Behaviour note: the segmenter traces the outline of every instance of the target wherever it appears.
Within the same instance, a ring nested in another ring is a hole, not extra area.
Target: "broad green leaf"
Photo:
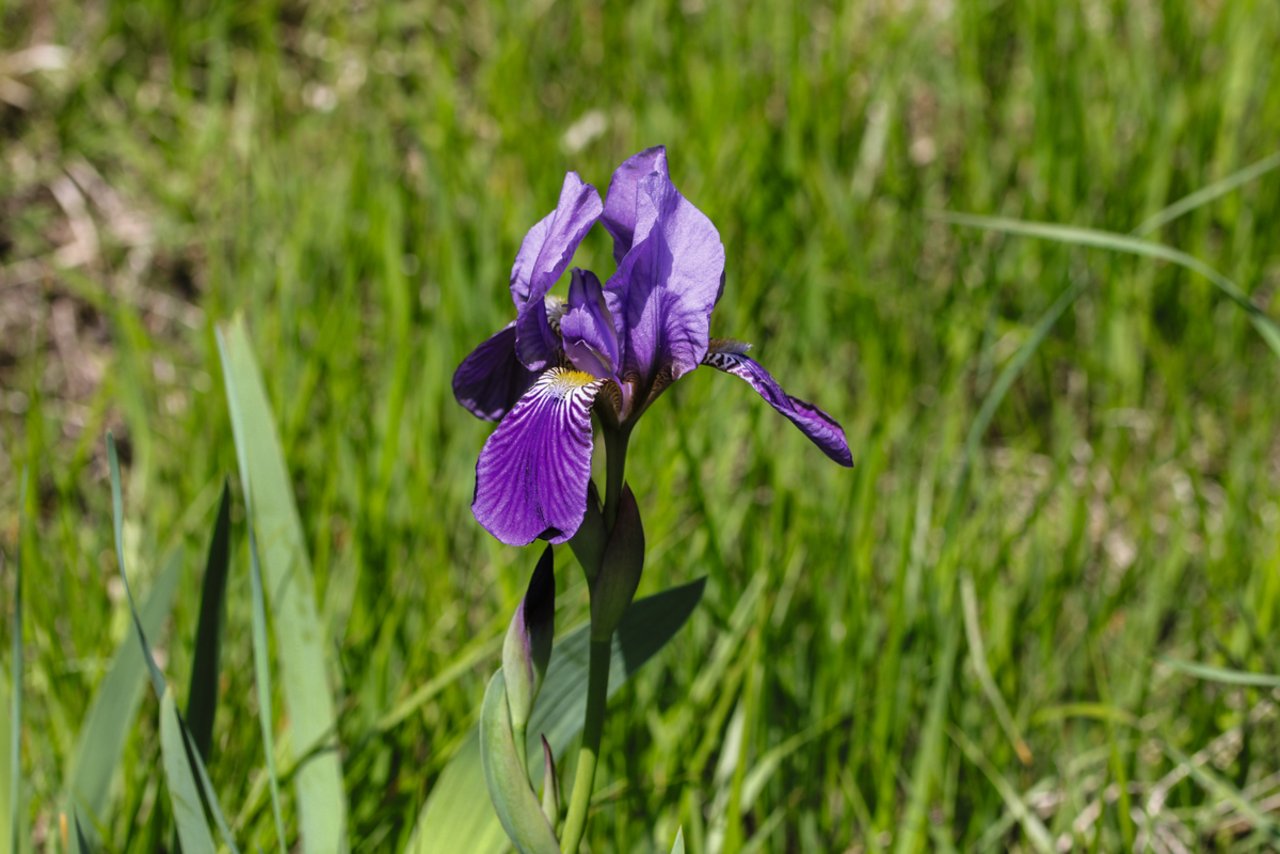
[[[269,659],[269,646],[266,616],[266,609],[259,554],[253,522],[251,516],[248,522],[252,603],[252,628],[254,669],[260,731],[262,736],[273,815],[278,845],[281,851],[287,850],[286,836],[283,823],[273,726],[272,680]]]
[[[226,587],[230,550],[230,499],[228,486],[224,483],[208,552],[202,586],[200,611],[192,669],[187,698],[187,719],[194,745],[204,759],[208,759],[218,698],[219,664]]]
[[[161,699],[160,720],[160,735],[162,759],[172,811],[184,854],[212,854],[215,850],[214,840],[208,824],[200,795],[200,790],[187,752],[194,749],[194,745],[186,743],[183,729],[170,687],[166,688]]]
[[[678,828],[677,833],[672,846],[670,854],[685,854],[685,846],[682,828]]]
[[[107,446],[113,510],[113,527],[119,576],[122,582],[133,625],[138,648],[149,672],[154,691],[162,703],[168,697],[173,702],[163,674],[156,663],[147,639],[147,633],[129,582],[123,547],[123,503],[120,473],[115,443],[112,435],[107,433]],[[185,724],[177,714],[175,705],[174,717],[185,741],[188,762],[196,772],[200,787],[199,794],[212,814],[222,836],[232,854],[239,854],[199,752],[193,749],[191,739]],[[78,809],[72,809],[75,817],[80,850],[84,852],[94,850],[85,844]]]
[[[147,684],[148,666],[142,650],[130,631],[122,640],[114,655],[106,675],[99,685],[80,728],[66,779],[69,798],[85,815],[90,825],[101,824],[107,816],[111,781],[119,765]],[[182,554],[173,553],[153,583],[149,594],[137,618],[146,636],[156,636],[170,612],[182,573]]]
[[[262,573],[277,641],[278,659],[286,713],[291,727],[292,758],[307,756],[336,737],[334,689],[326,668],[326,630],[317,613],[313,581],[302,530],[268,399],[241,318],[218,329],[218,340],[243,489],[260,551]],[[338,750],[323,750],[312,754],[295,775],[302,840],[309,851],[337,851],[345,849],[346,805]]]
[[[483,772],[494,809],[507,835],[520,851],[538,854],[559,854],[559,845],[537,798],[529,784],[527,774],[516,745],[508,704],[503,674],[500,669],[490,680],[483,702],[480,723],[480,749]]]
[[[421,812],[407,850],[419,854],[465,850],[478,854],[503,851],[508,841],[490,803],[481,765],[478,735],[474,732],[441,774]],[[529,725],[527,750],[530,756],[541,756],[540,734],[545,736],[556,756],[562,756],[582,727],[585,705],[590,627],[583,625],[566,636],[555,648]],[[609,692],[612,696],[644,663],[666,645],[686,621],[702,597],[706,578],[636,601],[626,613],[613,640]],[[541,768],[541,760],[534,758],[533,767]]]

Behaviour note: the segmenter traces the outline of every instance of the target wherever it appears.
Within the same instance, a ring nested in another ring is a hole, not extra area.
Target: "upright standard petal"
[[[761,365],[745,355],[749,346],[737,342],[715,341],[707,352],[703,363],[741,378],[749,384],[776,410],[790,420],[831,459],[844,466],[851,467],[853,463],[850,450],[842,428],[835,420],[813,405],[788,395]]]
[[[455,371],[452,382],[453,391],[458,402],[475,416],[485,420],[498,421],[509,411],[534,382],[538,374],[527,369],[518,359],[515,352],[516,330],[514,321],[482,343],[463,360]]]
[[[603,381],[581,371],[554,368],[543,373],[498,426],[481,451],[476,470],[476,489],[472,506],[475,517],[493,536],[510,545],[525,545],[540,537],[557,544],[566,541],[576,532],[585,515],[592,450],[591,407]]]
[[[605,303],[602,287],[597,277],[589,271],[574,269],[571,280],[567,311],[559,323],[565,354],[574,366],[600,379],[615,379],[619,360],[618,343],[612,317]]]
[[[698,366],[708,350],[710,315],[719,298],[723,283],[725,253],[718,232],[708,218],[677,191],[662,171],[652,172],[639,183],[633,245],[606,286],[606,299],[619,330],[622,346],[622,379],[635,380],[642,389],[651,390],[662,376],[674,380]]]
[[[641,182],[651,174],[659,174],[664,179],[669,179],[665,147],[657,146],[635,154],[620,165],[613,175],[606,196],[602,218],[602,223],[613,238],[615,262],[620,263],[632,247],[638,218],[638,195]]]
[[[579,244],[601,214],[603,205],[595,188],[583,182],[576,173],[570,172],[565,177],[557,207],[530,230],[523,241],[511,273],[511,293],[517,309],[517,333],[516,352],[523,364],[532,370],[542,370],[555,359],[557,340],[547,320],[545,304],[546,294],[567,268]]]

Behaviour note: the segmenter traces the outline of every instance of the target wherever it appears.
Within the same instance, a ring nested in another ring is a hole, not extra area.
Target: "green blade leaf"
[[[172,689],[166,688],[161,699],[160,722],[161,753],[173,815],[184,854],[212,854],[215,850],[214,840],[207,821],[200,791],[188,753],[189,749],[194,750],[194,745],[186,742],[184,731],[173,697]]]
[[[266,617],[266,610],[259,553],[253,522],[251,517],[248,522],[252,603],[252,639],[256,693],[258,700],[258,715],[263,744],[278,848],[283,852],[287,847],[279,790],[279,778],[275,758],[276,752],[273,727],[272,681],[269,660],[269,646]]]
[[[492,804],[505,831],[520,851],[538,854],[558,854],[559,848],[555,835],[530,785],[515,742],[503,675],[500,669],[490,680],[483,702],[480,724],[480,748],[483,771]]]
[[[501,852],[509,842],[490,804],[481,765],[478,735],[475,731],[443,771],[420,814],[407,850],[419,854],[465,850],[475,852]],[[555,648],[529,727],[529,756],[540,757],[542,749],[538,734],[544,734],[556,755],[562,755],[582,727],[585,704],[590,626],[582,626],[570,633]],[[647,661],[664,647],[685,623],[702,597],[706,578],[636,601],[624,616],[613,641],[609,689],[610,697]],[[532,766],[542,767],[537,757]]]
[[[107,433],[107,447],[113,506],[113,525],[119,574],[124,588],[138,648],[149,672],[154,691],[162,701],[171,695],[163,675],[156,663],[147,639],[147,632],[133,596],[124,559],[123,540],[123,505],[120,472],[114,438]],[[195,768],[199,783],[199,796],[212,814],[226,845],[233,854],[239,853],[200,755],[190,747],[192,743],[185,724],[178,716],[177,723],[185,740],[188,763]],[[80,829],[78,809],[74,809],[81,851],[92,850],[85,846]],[[180,561],[171,561],[173,567],[180,567]]]
[[[327,632],[317,613],[311,569],[300,522],[270,407],[242,320],[238,319],[220,328],[217,334],[244,495],[261,549],[261,565],[276,636],[285,710],[291,725],[292,757],[297,758],[314,753],[296,774],[301,834],[307,850],[337,851],[345,849],[346,803],[338,751],[317,749],[336,736],[334,693],[326,667]]]
[[[224,482],[214,528],[210,542],[202,588],[201,602],[194,656],[187,701],[187,718],[194,744],[204,759],[208,759],[217,704],[220,650],[230,550],[230,499],[228,485]]]

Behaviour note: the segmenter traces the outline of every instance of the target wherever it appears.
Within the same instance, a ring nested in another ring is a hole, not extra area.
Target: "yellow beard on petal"
[[[554,368],[547,372],[542,381],[547,391],[561,398],[567,397],[575,391],[600,381],[595,377],[588,373],[578,370],[562,368]]]

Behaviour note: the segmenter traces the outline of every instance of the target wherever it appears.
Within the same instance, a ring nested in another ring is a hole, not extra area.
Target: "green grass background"
[[[103,433],[114,428],[125,460],[126,540],[135,590],[148,591],[176,546],[187,563],[167,634],[155,639],[174,686],[187,684],[205,546],[222,478],[237,466],[213,325],[243,311],[267,384],[303,521],[334,671],[343,676],[341,744],[353,847],[371,852],[403,845],[431,786],[475,719],[502,632],[537,557],[494,542],[469,515],[474,460],[489,430],[454,404],[448,379],[468,350],[512,315],[505,279],[523,232],[552,206],[566,169],[603,188],[621,158],[665,142],[677,186],[718,224],[727,252],[727,283],[712,334],[744,338],[793,394],[816,401],[845,424],[858,468],[839,470],[735,379],[699,371],[668,392],[635,433],[628,469],[650,540],[642,595],[707,574],[707,596],[687,629],[610,707],[591,850],[643,851],[668,845],[680,825],[692,851],[1035,849],[1037,829],[1078,850],[1277,845],[1280,781],[1276,682],[1228,673],[1280,674],[1280,365],[1238,307],[1189,271],[1150,259],[960,227],[929,214],[962,211],[1128,232],[1173,202],[1280,149],[1280,7],[1272,2],[874,2],[850,4],[583,3],[4,2],[0,6],[0,536],[10,569],[21,538],[25,572],[21,821],[36,845],[59,845],[59,795],[87,703],[130,626],[115,570]],[[252,681],[249,576],[239,502],[211,776],[244,844],[275,845]],[[1273,318],[1280,280],[1280,172],[1266,172],[1146,235],[1199,258],[1239,284]],[[96,832],[110,850],[142,850],[156,838],[162,789],[154,697],[145,698]],[[1027,360],[968,458],[964,445],[983,404],[1053,302],[1073,285],[1084,290]],[[566,549],[558,567],[562,628],[586,618],[585,588]],[[375,725],[399,700],[470,655],[438,693],[390,730]],[[595,234],[577,262],[607,274],[610,247]],[[17,525],[22,471],[30,474],[26,527]],[[0,591],[11,628],[12,571]]]

